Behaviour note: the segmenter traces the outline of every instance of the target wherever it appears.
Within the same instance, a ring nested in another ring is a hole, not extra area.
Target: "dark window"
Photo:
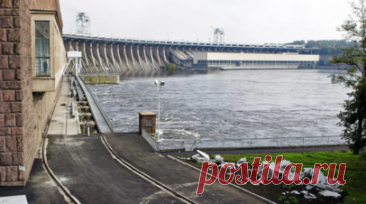
[[[36,76],[39,77],[49,77],[50,75],[50,30],[49,21],[35,21],[35,66]]]
[[[146,127],[152,127],[152,119],[146,119]]]

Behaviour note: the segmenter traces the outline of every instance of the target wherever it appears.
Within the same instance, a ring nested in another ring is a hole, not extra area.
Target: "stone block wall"
[[[0,46],[1,50],[0,61],[0,185],[20,185],[24,184],[26,169],[24,159],[24,124],[28,110],[27,103],[31,98],[31,56],[30,13],[27,1],[15,0],[0,0]],[[25,93],[30,91],[30,94]]]
[[[42,132],[47,122],[51,116],[57,93],[53,92],[32,93],[32,51],[31,34],[31,6],[38,0],[0,0],[0,186],[18,186],[25,185],[31,170],[33,162],[42,141]],[[52,0],[53,2],[58,4],[58,1]]]

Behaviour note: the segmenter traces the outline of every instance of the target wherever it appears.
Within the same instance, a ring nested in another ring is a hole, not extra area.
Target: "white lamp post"
[[[154,82],[158,89],[158,98],[159,96],[158,105],[158,131],[157,140],[161,139],[160,138],[160,93],[161,87],[165,85],[165,82],[164,81],[160,81],[156,79]]]

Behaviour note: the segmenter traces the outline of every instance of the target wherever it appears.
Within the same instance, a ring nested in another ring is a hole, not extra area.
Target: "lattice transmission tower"
[[[216,28],[210,27],[213,29],[214,35],[214,43],[224,43],[225,33],[223,28]]]
[[[90,34],[90,24],[91,26],[90,18],[88,14],[84,12],[78,12],[76,16],[76,30],[78,34]]]

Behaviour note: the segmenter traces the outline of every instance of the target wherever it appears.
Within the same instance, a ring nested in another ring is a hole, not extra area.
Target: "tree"
[[[350,148],[354,154],[358,154],[363,151],[366,144],[366,78],[366,11],[365,0],[359,0],[358,3],[351,2],[350,4],[353,11],[348,20],[347,20],[336,30],[343,32],[346,40],[352,42],[356,46],[353,48],[347,48],[343,49],[343,53],[338,56],[333,56],[331,63],[352,65],[353,67],[346,72],[348,73],[340,73],[332,75],[332,82],[343,84],[347,87],[352,88],[352,92],[348,94],[349,98],[343,105],[345,111],[342,111],[337,115],[340,121],[337,125],[346,127],[343,131],[342,136],[348,143]]]
[[[355,68],[348,70],[347,77],[341,76],[333,77],[333,83],[344,83],[348,87],[350,87],[354,90],[350,93],[348,93],[349,99],[343,104],[344,110],[337,115],[340,121],[337,125],[345,127],[342,134],[342,138],[346,139],[349,145],[349,147],[353,152],[354,154],[358,154],[362,151],[366,144],[366,137],[365,139],[366,131],[366,78],[361,76]]]

